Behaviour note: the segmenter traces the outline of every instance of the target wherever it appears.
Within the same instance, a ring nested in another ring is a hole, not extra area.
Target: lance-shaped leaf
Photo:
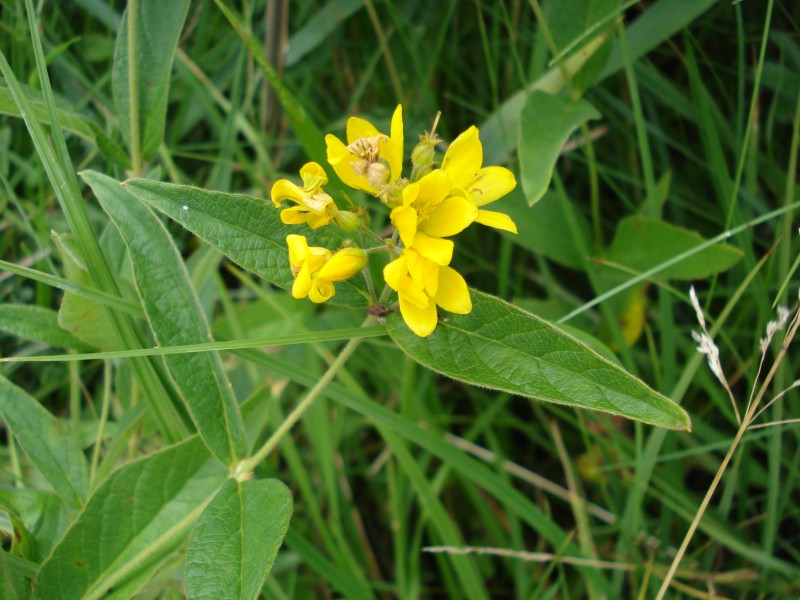
[[[227,477],[225,468],[210,457],[200,440],[196,437],[126,465],[115,472],[99,487],[51,555],[41,566],[35,582],[35,598],[46,600],[54,598],[63,599],[130,598],[152,575],[162,562],[187,536],[192,525]]]
[[[291,289],[293,281],[288,259],[286,236],[293,233],[307,236],[309,246],[320,246],[334,250],[343,244],[332,225],[316,232],[306,227],[288,226],[281,222],[278,210],[269,202],[250,196],[209,191],[194,187],[162,183],[141,179],[132,179],[124,183],[125,187],[144,202],[162,212],[208,243],[216,247],[230,259],[247,270],[284,289]],[[359,275],[349,280],[336,283],[336,294],[330,303],[354,307],[366,307],[367,301],[358,290],[366,289],[363,276]]]
[[[517,148],[520,138],[519,133],[522,114],[528,95],[535,91],[557,94],[566,86],[564,76],[571,78],[582,70],[586,64],[600,49],[607,37],[607,33],[601,33],[577,52],[567,58],[559,64],[553,66],[538,79],[527,87],[510,96],[480,127],[484,153],[484,164],[500,164],[506,162]]]
[[[613,241],[605,257],[609,262],[621,265],[637,273],[644,272],[696,247],[705,241],[698,233],[657,219],[640,216],[631,216],[624,219],[618,224]],[[741,259],[743,252],[739,249],[728,244],[721,243],[702,250],[688,260],[682,261],[658,273],[658,278],[683,280],[704,279],[729,269]]]
[[[62,298],[58,314],[58,324],[76,338],[92,347],[108,350],[123,348],[114,329],[114,325],[104,307],[100,304],[83,296],[67,291]],[[71,233],[61,234],[53,232],[52,236],[61,257],[66,277],[70,282],[92,287],[93,282],[90,274],[80,255],[76,242]]]
[[[174,55],[189,6],[189,0],[138,0],[133,20],[135,27],[132,43],[134,54],[130,55],[131,44],[129,40],[131,16],[127,8],[118,33],[112,73],[112,91],[120,129],[126,142],[130,145],[132,136],[139,136],[142,156],[146,161],[153,156],[161,143],[165,125],[169,85]],[[133,102],[139,116],[139,131],[131,131],[131,112]],[[132,99],[132,88],[136,94]]]
[[[141,297],[147,318],[156,339],[162,347],[212,342],[213,337],[180,255],[167,231],[153,213],[112,178],[93,172],[84,172],[83,177],[92,188],[103,207],[119,230],[128,248],[137,288]],[[215,455],[228,465],[234,464],[244,453],[245,439],[239,410],[217,352],[168,355],[163,359],[203,439]]]
[[[528,96],[522,114],[519,149],[522,185],[529,204],[533,205],[544,195],[549,185],[556,162],[565,143],[573,131],[588,120],[600,118],[600,113],[586,100],[573,101],[565,96],[558,96],[535,90]]]
[[[185,568],[185,586],[189,599],[253,599],[258,596],[287,530],[292,511],[292,498],[287,486],[276,480],[238,481],[230,478],[200,516],[190,539]]]
[[[0,597],[4,600],[27,600],[31,595],[30,581],[26,579],[19,573],[14,571],[10,563],[15,558],[4,550],[0,550]]]
[[[65,503],[73,509],[79,509],[83,504],[88,488],[88,472],[86,460],[75,436],[65,429],[64,423],[52,415],[35,399],[0,375],[0,417],[5,421],[26,454]]]
[[[87,346],[71,334],[60,327],[58,321],[58,313],[49,308],[38,306],[8,303],[9,304],[0,304],[0,331],[15,335],[21,338],[44,343],[50,346],[80,350],[86,350]]]
[[[676,404],[557,327],[504,301],[472,289],[473,311],[466,315],[454,315],[439,323],[434,334],[426,338],[418,337],[408,329],[399,314],[394,313],[387,318],[388,331],[399,347],[420,363],[440,373],[471,384],[580,408],[594,409],[672,429],[690,429],[690,420],[685,411]]]

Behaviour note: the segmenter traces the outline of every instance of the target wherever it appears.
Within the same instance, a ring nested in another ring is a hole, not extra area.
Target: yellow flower
[[[383,272],[386,283],[398,293],[401,315],[411,330],[420,337],[426,337],[434,331],[438,321],[437,306],[457,314],[467,314],[473,309],[467,285],[462,276],[449,266],[441,266],[426,258],[412,248],[405,248],[400,257],[386,265]]]
[[[271,198],[276,207],[280,207],[283,200],[294,202],[296,206],[284,209],[280,214],[283,224],[298,224],[307,223],[313,230],[330,223],[338,212],[332,198],[322,189],[322,185],[326,184],[328,180],[324,170],[320,165],[314,162],[309,162],[301,168],[300,173],[303,183],[302,188],[287,179],[281,179],[274,184],[271,190]]]
[[[292,234],[286,237],[286,241],[289,251],[289,259],[292,272],[295,278],[292,290],[293,298],[300,299],[308,296],[312,302],[321,303],[331,298],[335,293],[334,282],[345,280],[357,274],[364,266],[366,262],[366,256],[362,250],[353,248],[344,249],[333,254],[325,248],[308,246],[306,237]]]
[[[472,201],[465,198],[461,195],[451,195],[451,193],[462,194],[461,190],[453,190],[448,176],[444,171],[436,169],[423,177],[419,181],[405,186],[402,191],[402,204],[394,208],[390,214],[391,221],[395,226],[405,247],[414,248],[427,258],[442,266],[449,264],[453,251],[453,242],[442,238],[454,235],[462,231],[474,221],[479,211]]]
[[[347,146],[333,134],[326,135],[327,153],[328,161],[342,181],[350,187],[362,190],[377,196],[383,186],[399,179],[402,171],[403,135],[402,106],[398,105],[392,117],[390,135],[381,134],[369,121],[356,117],[351,117],[347,123]]]
[[[453,187],[462,189],[466,196],[474,201],[476,207],[482,207],[500,198],[515,188],[516,183],[513,173],[506,168],[494,166],[482,167],[483,157],[481,144],[477,127],[471,126],[451,143],[443,159],[441,168],[449,175]],[[515,233],[518,229],[508,215],[494,211],[479,210],[475,222]]]

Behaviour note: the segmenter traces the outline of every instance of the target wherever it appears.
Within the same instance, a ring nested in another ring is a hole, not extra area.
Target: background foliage
[[[3,364],[0,409],[6,422],[0,489],[3,594],[25,598],[27,581],[45,560],[36,594],[89,597],[109,586],[118,597],[213,596],[214,582],[202,582],[208,560],[187,537],[192,520],[161,535],[176,514],[200,519],[194,535],[238,542],[228,557],[247,556],[274,566],[262,589],[264,597],[653,598],[739,425],[731,401],[696,351],[690,332],[698,327],[686,293],[691,281],[700,292],[740,411],[756,381],[760,339],[777,303],[795,304],[793,207],[800,113],[799,8],[791,3],[676,0],[622,4],[614,0],[388,2],[372,0],[188,2],[140,19],[140,33],[158,48],[139,84],[147,93],[141,149],[131,154],[129,108],[117,77],[128,57],[117,53],[124,2],[37,2],[32,22],[45,52],[37,58],[23,1],[0,5],[0,47],[42,127],[39,135],[26,129],[6,75],[0,94],[0,255],[0,355],[18,358],[92,349],[117,350],[120,338],[145,347],[201,343],[207,326],[221,340],[279,339],[359,325],[359,311],[299,302],[241,270],[172,220],[160,220],[184,259],[197,299],[168,306],[179,326],[171,339],[150,339],[144,318],[159,314],[133,284],[136,268],[182,269],[179,257],[140,263],[110,221],[145,222],[128,205],[101,195],[102,173],[121,181],[131,175],[266,198],[273,181],[294,174],[309,157],[324,161],[321,131],[342,133],[347,116],[358,113],[385,127],[397,102],[405,107],[406,136],[429,127],[441,109],[440,134],[449,140],[472,123],[480,126],[487,164],[507,164],[521,183],[501,207],[520,225],[518,237],[473,228],[462,237],[454,264],[474,286],[570,328],[690,412],[694,431],[678,433],[463,385],[422,368],[382,337],[363,343],[344,370],[256,472],[257,481],[233,483],[196,440],[185,441],[188,419],[176,398],[208,389],[185,390],[175,373],[197,359],[229,379],[244,416],[232,440],[209,442],[224,461],[267,439],[341,348],[324,337],[267,349],[154,358]],[[796,424],[748,431],[682,562],[669,597],[794,597],[800,587],[797,514],[800,456]],[[213,517],[253,505],[280,532],[292,504],[280,482],[286,484],[295,504],[280,554],[249,536],[264,520],[230,533],[214,527]],[[86,517],[68,531],[61,554],[50,552],[91,495],[84,514],[105,517],[140,543],[87,558],[77,550],[103,526]],[[797,396],[789,393],[765,413],[762,423],[796,417]],[[46,64],[67,144],[49,130]],[[771,385],[771,397],[797,379],[791,349]],[[249,583],[231,597],[252,597],[262,582],[260,568],[241,564]],[[150,521],[123,521],[129,489]],[[659,270],[609,297],[604,293],[653,268]],[[583,51],[594,53],[577,76],[568,71]],[[726,244],[696,245],[736,227]],[[69,595],[60,576],[78,570]],[[168,276],[151,298],[173,290]],[[557,80],[566,74],[570,82],[559,96]]]

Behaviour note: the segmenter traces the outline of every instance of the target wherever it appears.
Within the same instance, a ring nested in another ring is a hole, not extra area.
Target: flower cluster
[[[313,302],[324,302],[335,294],[334,282],[350,278],[363,270],[368,253],[384,249],[389,255],[389,261],[382,270],[387,287],[397,292],[400,311],[407,325],[419,336],[430,336],[438,321],[438,308],[457,314],[466,314],[473,308],[465,279],[450,266],[455,244],[450,238],[476,223],[516,233],[516,226],[507,215],[482,208],[512,191],[516,184],[513,173],[504,167],[483,166],[483,152],[477,127],[471,126],[449,145],[440,163],[436,161],[436,147],[441,141],[434,130],[421,136],[411,155],[412,171],[408,178],[402,177],[404,144],[402,107],[398,106],[393,115],[388,136],[364,119],[353,117],[347,121],[347,144],[333,135],[326,135],[327,161],[344,184],[373,196],[388,207],[393,230],[380,247],[362,249],[346,248],[335,253],[320,247],[309,247],[305,237],[293,234],[287,237],[290,265],[295,278],[292,293],[295,298],[309,297]],[[302,187],[285,179],[275,182],[270,197],[277,208],[286,200],[294,204],[282,210],[280,219],[286,224],[305,224],[314,230],[332,222],[347,231],[367,230],[366,211],[342,211],[322,188],[328,181],[323,166],[312,162],[303,166],[300,172]]]

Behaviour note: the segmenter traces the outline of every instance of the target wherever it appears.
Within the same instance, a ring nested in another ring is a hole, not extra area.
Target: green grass
[[[552,85],[575,51],[608,28],[608,38],[578,76],[569,75],[562,97],[589,101],[602,116],[577,126],[541,201],[529,208],[522,185],[494,208],[513,214],[521,232],[515,237],[476,227],[460,235],[453,265],[475,286],[601,340],[629,371],[689,411],[693,431],[679,432],[461,384],[425,369],[374,328],[355,333],[364,311],[302,302],[237,266],[172,220],[160,218],[180,254],[216,342],[189,342],[191,350],[215,351],[240,404],[249,453],[278,444],[255,468],[256,479],[276,478],[288,486],[294,500],[290,528],[261,593],[266,598],[655,598],[739,427],[730,399],[697,350],[690,331],[700,330],[687,291],[696,287],[740,414],[781,349],[782,333],[775,335],[758,381],[761,339],[778,303],[797,308],[797,151],[800,128],[800,12],[792,3],[661,0],[657,3],[480,1],[407,2],[330,0],[289,2],[286,32],[266,0],[191,2],[169,78],[165,129],[150,157],[121,133],[119,118],[134,132],[156,113],[119,114],[111,84],[122,3],[82,0],[73,2],[6,2],[0,9],[0,304],[38,307],[29,324],[0,314],[1,374],[48,410],[39,422],[58,444],[86,457],[86,473],[68,471],[77,495],[59,509],[43,464],[20,432],[4,427],[0,475],[1,585],[16,582],[19,597],[26,597],[25,578],[35,573],[81,505],[119,468],[186,438],[195,428],[161,354],[186,353],[157,346],[132,281],[123,240],[78,172],[95,171],[120,180],[137,177],[268,199],[271,185],[313,159],[325,163],[324,133],[342,134],[348,116],[360,114],[386,131],[396,104],[404,106],[406,154],[441,110],[438,133],[448,141],[474,123],[521,183],[527,166],[516,151],[526,86]],[[746,431],[674,573],[666,598],[790,598],[800,594],[799,431],[796,423]],[[708,246],[688,248],[660,239],[646,240],[663,252],[655,263],[607,254],[622,219],[641,215],[700,233]],[[138,597],[182,598],[186,537],[165,541]],[[78,329],[54,320],[65,295],[87,310],[114,347],[98,347]],[[281,426],[355,334],[358,348],[290,429]],[[791,346],[765,391],[764,403],[792,384],[800,364]],[[768,408],[757,424],[797,419],[796,389]],[[51,233],[69,234],[84,267],[76,278]],[[708,252],[721,243],[742,258],[722,268]],[[686,275],[676,275],[670,262],[684,254]],[[372,213],[373,225],[389,222],[381,206]],[[71,362],[43,358],[69,352]]]

